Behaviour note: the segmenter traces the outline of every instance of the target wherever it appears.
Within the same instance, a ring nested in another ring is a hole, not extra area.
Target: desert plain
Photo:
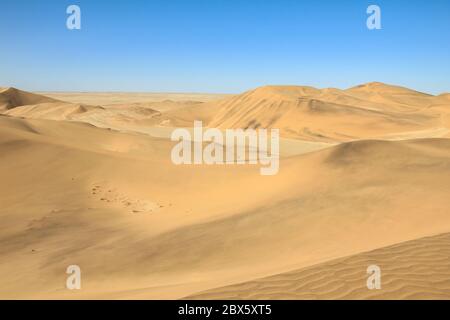
[[[239,94],[162,93],[27,92],[14,88],[0,88],[0,298],[7,299],[450,299],[450,93],[434,95],[399,86],[373,82],[346,89],[327,88],[321,89],[305,86],[264,86]],[[195,121],[201,121],[209,127],[221,129],[275,128],[280,130],[280,171],[274,176],[262,176],[254,165],[175,165],[169,156],[174,145],[169,136],[175,128],[190,128]],[[67,269],[71,264],[81,267],[82,285],[81,290],[67,290]],[[368,265],[378,265],[381,270],[381,289],[369,290],[366,285]]]

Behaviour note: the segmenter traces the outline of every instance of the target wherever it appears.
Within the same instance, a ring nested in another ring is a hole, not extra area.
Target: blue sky
[[[211,92],[239,92],[267,84],[293,84],[344,88],[370,81],[378,81],[402,85],[430,93],[450,92],[450,0],[332,1],[270,0],[141,0],[131,1],[117,0],[53,1],[22,0],[8,1],[2,0],[0,14],[0,86],[13,86],[27,90],[92,91]],[[372,3],[381,7],[382,30],[368,30],[366,26],[366,9]],[[80,5],[82,25],[81,30],[67,30],[66,25],[66,8],[71,4]]]

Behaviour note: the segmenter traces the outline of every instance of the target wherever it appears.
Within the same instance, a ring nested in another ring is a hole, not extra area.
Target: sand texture
[[[436,96],[382,83],[369,83],[345,90],[290,86],[266,86],[235,95],[98,93],[30,93],[12,88],[0,88],[0,299],[169,299],[196,298],[217,299],[450,299],[450,101],[448,93]],[[261,176],[258,165],[175,165],[169,156],[175,143],[168,138],[176,127],[192,128],[194,120],[202,120],[205,126],[220,128],[279,128],[281,133],[279,173],[273,176]],[[77,264],[82,269],[82,290],[67,290],[66,267]],[[370,290],[366,288],[367,267],[372,264],[380,265],[382,290]]]

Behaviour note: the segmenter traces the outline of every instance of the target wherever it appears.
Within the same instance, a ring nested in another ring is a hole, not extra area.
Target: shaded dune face
[[[23,91],[13,88],[5,88],[0,90],[0,111],[12,109],[20,106],[36,104],[42,103],[46,103],[57,102],[57,100],[44,96]]]

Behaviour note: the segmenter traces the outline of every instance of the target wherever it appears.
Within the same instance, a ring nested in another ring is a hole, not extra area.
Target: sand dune
[[[189,127],[193,126],[194,121],[201,121],[207,125],[211,121],[218,111],[219,106],[215,103],[202,103],[169,110],[148,121],[145,120],[139,123],[142,125],[159,125],[177,127]]]
[[[121,129],[126,130],[135,123],[143,119],[147,119],[160,115],[160,112],[149,107],[145,104],[136,104],[126,105],[116,104],[103,106],[95,105],[89,105],[81,103],[74,103],[61,101],[29,93],[15,89],[8,89],[5,93],[11,103],[9,108],[3,111],[3,114],[17,117],[33,119],[60,120],[84,122],[100,127],[120,130]],[[166,101],[153,104],[164,106],[170,105],[174,108],[172,102]],[[192,103],[182,103],[183,107]]]
[[[361,85],[346,90],[346,92],[356,97],[383,105],[391,110],[406,111],[413,111],[422,109],[428,106],[435,98],[433,95],[428,94],[402,87],[393,85],[389,85],[378,82],[373,82]]]
[[[45,120],[21,119],[2,116],[0,120],[1,176],[7,183],[1,191],[3,232],[0,238],[1,272],[10,276],[0,279],[3,297],[58,298],[179,298],[193,293],[313,265],[322,262],[450,230],[449,202],[450,180],[450,142],[446,139],[431,139],[393,142],[373,141],[352,142],[312,153],[282,159],[280,174],[268,179],[260,175],[254,166],[219,167],[175,167],[168,157],[172,144],[166,139],[158,139],[143,135],[99,129],[87,124]],[[71,264],[81,265],[84,276],[84,289],[76,293],[64,290],[65,268]]]
[[[439,94],[438,98],[448,100],[450,100],[450,93],[444,93],[440,95]]]
[[[4,112],[5,115],[35,119],[62,120],[72,120],[77,118],[80,114],[88,112],[94,110],[103,109],[100,107],[96,107],[78,104],[74,104],[62,102],[48,102],[46,103],[33,104],[27,105],[19,106]]]
[[[440,256],[445,253],[447,236],[416,240],[450,232],[450,141],[447,137],[450,121],[446,96],[431,96],[403,88],[373,83],[346,90],[283,86],[262,87],[243,94],[214,101],[194,102],[166,100],[127,103],[111,97],[104,104],[58,101],[11,89],[1,91],[4,109],[0,115],[0,177],[4,182],[0,187],[1,210],[0,267],[0,298],[133,298],[176,299],[199,294],[209,299],[224,294],[228,297],[313,298],[414,298],[424,286],[424,297],[446,298],[448,267]],[[175,166],[169,158],[174,143],[168,139],[174,127],[191,125],[195,119],[223,129],[237,127],[277,127],[282,129],[280,172],[274,176],[260,176],[258,165]],[[358,270],[370,259],[379,259],[387,270],[382,292],[359,293],[366,270]],[[80,265],[83,274],[82,291],[65,290],[66,268],[72,264]],[[413,277],[424,270],[435,273],[426,281]],[[272,291],[266,289],[267,277],[275,277],[276,284]],[[404,260],[397,268],[392,261],[401,253]],[[340,275],[337,282],[328,278],[334,272]],[[422,249],[429,246],[431,252],[427,256]],[[304,290],[319,289],[304,296]]]
[[[57,100],[44,96],[23,91],[13,88],[0,88],[0,111],[12,109],[19,106],[35,104],[57,102]]]
[[[98,126],[127,131],[144,132],[146,128],[158,126],[173,127],[190,127],[196,119],[212,127],[225,128],[280,128],[282,137],[321,142],[338,142],[364,139],[417,138],[416,132],[443,132],[449,128],[450,102],[445,95],[435,96],[400,87],[374,82],[344,90],[329,88],[325,89],[297,86],[271,86],[261,87],[239,95],[228,97],[218,96],[215,100],[211,97],[203,97],[203,101],[165,99],[158,102],[154,101],[139,103],[124,94],[117,94],[116,98],[106,99],[103,95],[89,94],[87,99],[80,98],[80,94],[54,94],[58,97],[67,97],[71,100],[114,103],[95,106],[81,103],[58,103],[39,105],[30,100],[28,104],[5,112],[9,114],[28,118],[83,121]],[[448,134],[444,133],[429,137],[442,137]],[[152,100],[156,97],[145,97]]]
[[[450,109],[450,105],[445,102],[446,109],[439,112],[429,112],[428,107],[438,101],[437,97],[421,93],[404,88],[377,83],[371,83],[346,90],[330,89],[320,90],[308,87],[282,86],[273,86],[261,87],[221,102],[221,109],[211,122],[209,126],[225,128],[251,128],[266,127],[280,128],[283,136],[318,141],[346,141],[359,139],[379,137],[383,135],[404,132],[430,129],[440,125],[442,113],[447,114]]]
[[[331,299],[450,299],[450,259],[450,233],[405,242],[395,245],[352,256],[334,260],[310,267],[244,283],[211,290],[203,293],[187,297],[189,299]],[[366,283],[368,276],[366,272],[368,266],[376,264],[382,269],[382,285],[380,290],[368,290]]]
[[[161,101],[154,101],[162,94],[137,94],[136,98],[129,94],[117,93],[113,98],[99,94],[88,94],[87,98],[80,97],[81,94],[74,94],[62,93],[49,95],[68,99],[73,102],[61,101],[11,88],[0,93],[0,113],[1,111],[1,99],[5,100],[3,114],[19,117],[34,119],[59,120],[64,120],[84,122],[100,127],[126,131],[143,132],[148,126],[170,126],[187,127],[192,126],[194,120],[201,120],[208,123],[214,115],[217,110],[214,104],[191,100],[171,100],[167,98],[197,98],[207,101],[217,99],[223,95],[168,94],[166,98]],[[83,101],[109,103],[103,105],[95,104],[91,105],[74,101]],[[141,98],[149,102],[129,102]]]

